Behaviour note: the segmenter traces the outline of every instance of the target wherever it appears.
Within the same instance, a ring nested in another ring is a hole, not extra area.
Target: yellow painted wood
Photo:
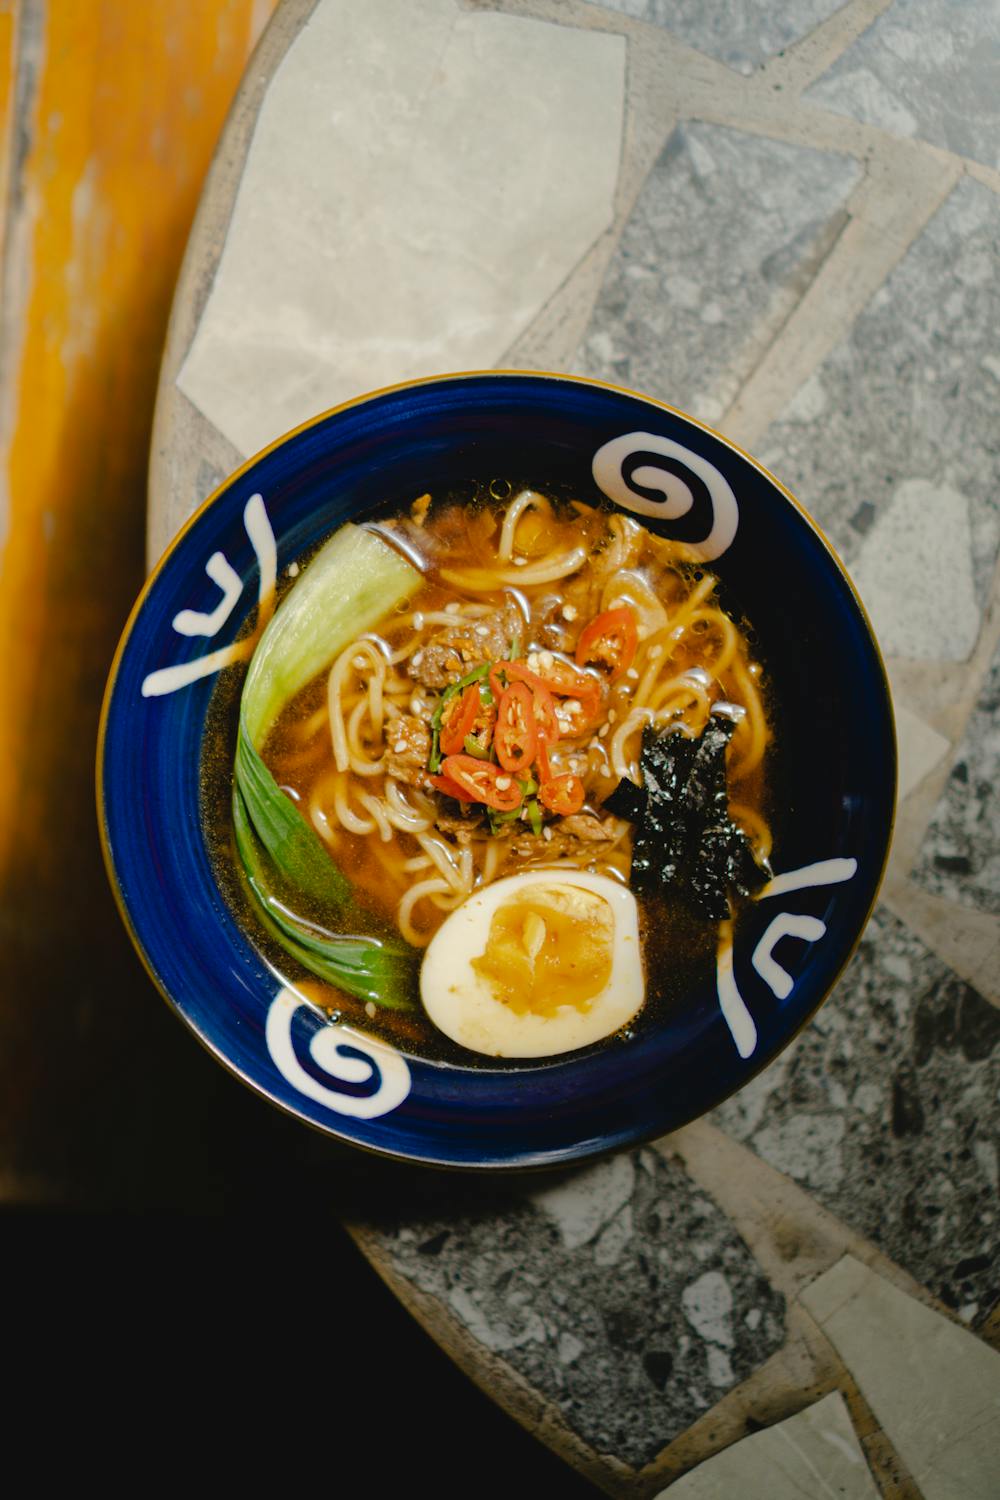
[[[22,1139],[44,1083],[45,1020],[71,1000],[74,976],[100,971],[102,951],[117,944],[114,913],[100,860],[93,802],[93,755],[102,689],[118,635],[143,578],[143,536],[148,448],[158,368],[172,293],[198,195],[228,108],[272,0],[0,0],[0,175],[11,169],[0,203],[7,204],[0,327],[0,921],[7,984],[0,994],[0,1197],[5,1141]]]

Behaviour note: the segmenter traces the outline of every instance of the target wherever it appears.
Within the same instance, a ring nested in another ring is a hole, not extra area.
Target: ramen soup
[[[237,846],[249,900],[265,932],[261,945],[283,977],[327,1010],[425,1055],[455,1059],[544,1057],[635,1033],[709,968],[742,903],[766,877],[771,838],[765,812],[765,775],[770,737],[761,677],[745,629],[719,605],[716,580],[686,550],[618,512],[525,489],[498,500],[496,486],[470,503],[423,495],[405,512],[364,527],[345,526],[302,571],[256,650],[243,696],[233,810]]]

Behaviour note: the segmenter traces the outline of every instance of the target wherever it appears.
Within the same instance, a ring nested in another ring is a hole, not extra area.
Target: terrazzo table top
[[[992,0],[795,0],[779,9],[757,0],[602,0],[284,0],[253,59],[206,187],[176,299],[159,396],[150,477],[149,560],[229,471],[278,433],[342,399],[397,379],[477,366],[568,370],[640,389],[709,421],[775,471],[824,527],[852,570],[887,656],[901,741],[898,830],[881,901],[835,996],[774,1065],[707,1118],[653,1145],[555,1176],[501,1182],[400,1172],[348,1227],[403,1302],[491,1395],[610,1495],[696,1497],[994,1497],[1000,1490],[998,1118],[1000,1114],[1000,865],[997,794],[1000,682],[1000,6]]]

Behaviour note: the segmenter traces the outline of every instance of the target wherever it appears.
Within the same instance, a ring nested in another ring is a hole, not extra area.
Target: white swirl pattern
[[[361,1119],[373,1119],[387,1114],[398,1107],[409,1095],[411,1088],[410,1070],[404,1058],[387,1044],[351,1027],[322,1025],[312,1034],[308,1051],[314,1063],[335,1083],[362,1085],[378,1080],[375,1092],[361,1096],[348,1093],[320,1082],[304,1069],[295,1053],[292,1041],[292,1025],[295,1014],[306,1002],[294,991],[286,987],[278,992],[268,1011],[265,1030],[266,1041],[271,1057],[282,1076],[300,1093],[340,1115]],[[361,1053],[365,1059],[343,1055],[342,1045]],[[306,1006],[315,1015],[314,1007]]]
[[[687,541],[686,545],[702,561],[710,561],[722,555],[733,542],[739,522],[738,506],[732,488],[720,472],[705,459],[670,439],[644,432],[632,432],[614,439],[603,445],[594,456],[592,464],[593,478],[602,491],[623,508],[648,517],[667,521],[680,519],[690,512],[694,503],[692,490],[682,477],[670,469],[644,465],[636,468],[627,482],[623,467],[634,454],[658,453],[686,469],[706,486],[711,503],[712,513],[711,525],[703,538]],[[632,483],[661,492],[664,499],[658,502],[631,489]]]

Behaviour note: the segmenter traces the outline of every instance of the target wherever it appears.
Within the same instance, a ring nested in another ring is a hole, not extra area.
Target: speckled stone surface
[[[860,562],[865,540],[893,505],[925,515],[927,522],[895,564],[882,555],[879,569],[869,568],[887,601],[867,595],[883,648],[892,654],[964,659],[989,587],[1000,535],[996,466],[997,412],[1000,401],[1000,198],[980,184],[966,179],[954,191],[843,340],[812,376],[758,446],[758,454],[818,519],[848,563]],[[940,538],[935,493],[942,492],[948,547],[967,546],[966,567],[949,575],[947,607],[931,612],[937,643],[929,649],[923,621],[939,580]],[[904,605],[907,599],[921,601],[921,624],[916,625]],[[883,553],[876,534],[874,553]]]
[[[1000,841],[997,836],[1000,807],[997,779],[1000,774],[1000,656],[998,652],[968,727],[927,832],[921,852],[911,878],[927,890],[983,911],[1000,914]]]
[[[570,1426],[592,1446],[639,1467],[761,1365],[784,1341],[784,1299],[770,1288],[728,1219],[677,1168],[645,1149],[550,1179],[535,1188],[477,1191],[448,1186],[425,1220],[378,1226],[398,1271],[451,1309],[485,1347],[499,1354],[535,1386],[548,1391]]]
[[[787,311],[787,302],[837,229],[845,202],[860,173],[852,159],[700,124],[689,124],[675,130],[649,175],[622,234],[580,351],[578,366],[581,372],[650,393],[708,421],[717,420],[738,389],[741,373],[749,369]],[[730,232],[735,215],[740,221],[740,235]]]
[[[897,0],[874,22],[805,95],[806,100],[904,136],[916,136],[995,168],[1000,162],[1000,8],[994,3],[963,3],[959,0]]]
[[[798,1041],[765,1073],[715,1112],[714,1120],[812,1192],[817,1200],[877,1245],[971,1324],[981,1323],[1000,1293],[1000,1210],[997,1149],[1000,1120],[1000,1012],[950,972],[903,924],[882,909],[878,910],[843,981]]]
[[[762,0],[722,0],[710,5],[701,0],[604,0],[603,8],[664,27],[690,46],[720,60],[744,75],[749,75],[762,63],[807,34],[839,8],[839,0],[797,0],[777,6]]]

